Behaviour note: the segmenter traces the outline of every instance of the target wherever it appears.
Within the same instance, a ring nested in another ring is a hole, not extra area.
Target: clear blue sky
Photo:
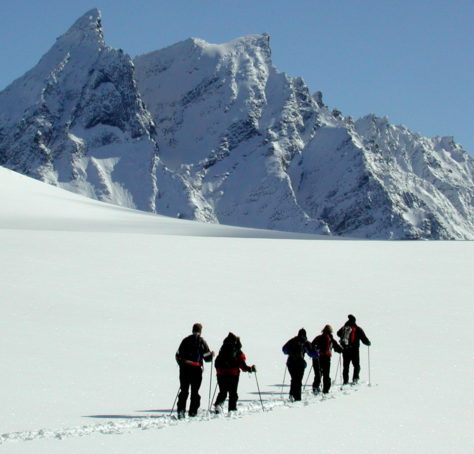
[[[393,123],[402,124],[426,136],[451,135],[474,155],[474,0],[134,0],[73,0],[3,0],[0,17],[1,66],[0,90],[33,66],[54,42],[55,38],[65,32],[76,19],[94,6],[101,10],[106,41],[110,46],[123,49],[132,56],[161,48],[192,36],[216,43],[222,43],[243,35],[266,32],[270,34],[274,66],[292,76],[302,76],[312,91],[322,90],[326,104],[356,118],[369,113],[388,116]]]

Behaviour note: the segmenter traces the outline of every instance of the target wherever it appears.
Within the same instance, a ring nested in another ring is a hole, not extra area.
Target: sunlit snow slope
[[[474,447],[472,432],[474,401],[470,386],[474,371],[469,330],[474,320],[472,271],[474,263],[473,242],[391,242],[266,238],[267,232],[258,233],[163,218],[96,202],[46,185],[0,168],[1,369],[0,378],[0,441],[2,453],[142,453],[223,452],[235,454],[245,451],[268,454],[313,450],[324,453],[422,453],[471,452]],[[255,376],[241,376],[238,415],[207,420],[211,368],[206,367],[202,389],[202,412],[196,421],[173,422],[167,417],[178,388],[178,370],[173,357],[179,343],[197,320],[205,325],[203,335],[215,351],[230,330],[240,335],[249,362],[257,365],[265,412],[260,409]],[[368,349],[362,348],[362,385],[341,392],[336,371],[339,358],[333,357],[332,377],[337,381],[328,400],[306,396],[302,404],[290,404],[279,396],[286,366],[280,347],[304,325],[312,339],[327,322],[338,328],[349,313],[353,313],[373,343],[370,352],[372,386],[368,386]]]

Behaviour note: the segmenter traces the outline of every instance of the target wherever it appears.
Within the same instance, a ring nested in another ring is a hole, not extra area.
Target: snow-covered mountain
[[[9,168],[44,181],[94,198],[144,210],[154,210],[153,195],[157,192],[154,171],[159,161],[153,122],[138,93],[131,59],[120,50],[112,49],[104,44],[99,11],[91,10],[76,22],[41,59],[36,66],[0,93],[0,162]]]
[[[320,92],[312,95],[303,80],[278,72],[272,64],[269,35],[250,35],[218,46],[193,38],[132,60],[121,51],[105,46],[98,10],[92,10],[79,19],[40,61],[37,66],[0,93],[0,165],[98,199],[176,217],[250,227],[373,238],[414,239],[474,239],[474,160],[450,138],[425,138],[401,126],[392,126],[387,119],[368,116],[357,121],[325,106]]]
[[[166,165],[182,176],[205,203],[199,210],[208,219],[227,224],[296,231],[313,232],[328,231],[325,224],[307,215],[298,202],[287,168],[292,159],[301,152],[305,136],[309,136],[316,123],[316,114],[310,94],[302,82],[277,72],[271,63],[269,37],[265,35],[253,35],[222,45],[212,45],[198,39],[190,39],[169,48],[136,58],[135,63],[139,88],[160,132],[159,137],[160,156]],[[169,214],[166,198],[156,206],[160,212]]]

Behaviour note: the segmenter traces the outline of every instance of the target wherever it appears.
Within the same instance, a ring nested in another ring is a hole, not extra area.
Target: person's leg
[[[216,411],[221,410],[222,405],[225,401],[226,400],[229,389],[228,376],[226,375],[219,375],[218,377],[217,375],[217,380],[219,388],[219,392],[216,399],[214,406],[216,407],[220,407],[221,408],[216,408]]]
[[[349,382],[349,369],[351,361],[351,354],[349,350],[344,350],[343,355],[343,383],[346,384]]]
[[[296,400],[297,390],[297,383],[296,379],[297,373],[296,367],[292,364],[293,365],[288,365],[288,370],[290,377],[290,389],[289,393],[290,399]]]
[[[199,390],[201,385],[202,379],[202,369],[199,367],[194,367],[191,376],[191,399],[189,411],[189,416],[196,416],[198,410],[200,406],[200,402],[201,398],[199,394]]]
[[[331,359],[330,357],[326,357],[322,360],[321,367],[321,372],[323,376],[323,393],[328,393],[330,389],[331,385],[330,370]]]
[[[318,393],[320,390],[321,378],[321,374],[319,358],[317,359],[313,359],[313,360],[314,379],[312,389],[313,387],[313,393]]]
[[[237,376],[230,376],[229,379],[229,408],[228,406],[229,411],[235,411],[237,410],[237,406],[238,394],[237,392],[239,379],[239,375],[235,375]]]
[[[353,383],[357,383],[359,381],[360,369],[360,360],[359,349],[357,348],[358,349],[354,349],[352,359],[354,371],[353,372]]]
[[[186,410],[186,406],[187,400],[189,394],[190,378],[188,367],[184,366],[180,366],[180,371],[179,377],[180,383],[180,390],[178,398],[177,407],[178,415],[183,415]]]
[[[293,396],[295,401],[300,401],[301,399],[301,392],[302,384],[304,373],[304,366],[298,366],[300,365],[296,366],[293,372],[292,380]]]

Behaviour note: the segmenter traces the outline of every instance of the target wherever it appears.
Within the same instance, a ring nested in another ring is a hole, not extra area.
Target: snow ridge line
[[[257,399],[255,402],[240,404],[237,413],[223,413],[217,415],[204,410],[196,417],[177,420],[175,416],[169,414],[160,416],[138,416],[134,415],[124,416],[110,416],[110,418],[124,418],[121,422],[110,421],[106,423],[85,425],[61,429],[42,429],[35,431],[13,432],[0,435],[0,445],[10,442],[17,442],[44,439],[54,439],[61,440],[73,437],[81,437],[94,434],[117,435],[128,433],[137,430],[154,430],[176,425],[184,422],[188,423],[208,421],[216,419],[239,419],[250,414],[263,413],[261,402]],[[288,407],[292,408],[311,405],[333,398],[337,395],[347,395],[360,389],[360,385],[356,387],[344,387],[336,386],[336,390],[327,395],[314,396],[306,391],[301,402],[290,402],[288,398],[280,398],[264,400],[265,411],[270,411],[279,407]]]

